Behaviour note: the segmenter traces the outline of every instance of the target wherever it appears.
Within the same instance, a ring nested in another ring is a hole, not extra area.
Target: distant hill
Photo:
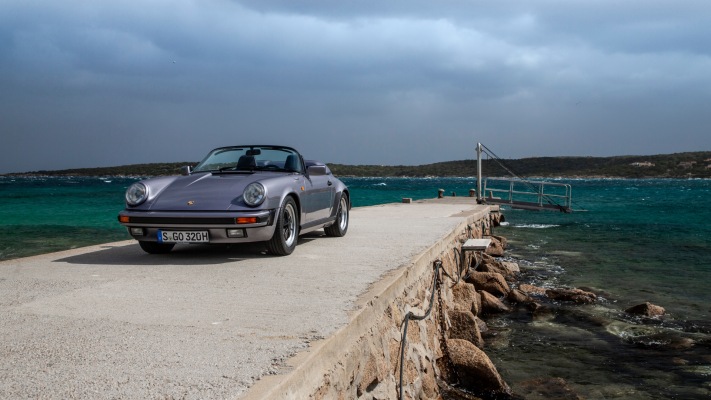
[[[600,177],[645,178],[661,177],[666,178],[711,178],[711,151],[709,152],[694,152],[646,156],[586,157],[538,157],[518,159],[506,159],[501,161],[509,170],[522,177]],[[424,176],[476,176],[476,160],[459,160],[416,166],[385,166],[328,164],[335,175],[344,176],[401,176],[405,177]],[[509,176],[508,172],[494,160],[486,159],[481,162],[484,176]]]
[[[180,167],[187,165],[194,165],[198,162],[178,162],[176,163],[161,163],[137,164],[109,167],[84,168],[59,170],[43,170],[20,173],[3,174],[7,176],[21,176],[25,175],[36,176],[131,176],[158,176],[175,175],[180,173]]]
[[[518,159],[507,159],[502,161],[507,168],[522,177],[580,177],[665,178],[711,178],[711,151],[642,156],[590,157],[538,157]],[[328,163],[335,176],[369,177],[414,177],[437,176],[476,176],[476,160],[460,160],[413,166],[351,165]],[[52,171],[34,171],[8,175],[85,176],[157,176],[178,174],[181,166],[197,164],[194,162],[137,164],[114,167],[73,169]],[[495,160],[485,159],[482,167],[485,176],[508,176],[507,172]]]

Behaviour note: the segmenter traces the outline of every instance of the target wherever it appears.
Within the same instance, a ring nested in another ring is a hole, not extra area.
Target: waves
[[[511,226],[515,228],[538,229],[546,229],[559,227],[561,225],[553,224],[537,224],[533,223],[535,224],[515,224]]]

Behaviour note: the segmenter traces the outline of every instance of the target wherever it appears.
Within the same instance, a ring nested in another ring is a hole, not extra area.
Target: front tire
[[[294,250],[298,241],[299,223],[299,213],[293,198],[287,197],[282,204],[276,223],[275,231],[272,238],[267,243],[267,248],[270,253],[274,255],[283,256],[291,254]]]
[[[167,243],[169,244],[164,243],[145,241],[139,241],[140,246],[146,253],[153,254],[164,254],[168,253],[172,250],[175,245],[174,243]]]
[[[347,233],[349,222],[349,211],[348,196],[344,193],[341,197],[339,203],[339,207],[336,216],[336,220],[333,224],[329,226],[324,228],[324,231],[327,236],[334,237],[343,237]]]

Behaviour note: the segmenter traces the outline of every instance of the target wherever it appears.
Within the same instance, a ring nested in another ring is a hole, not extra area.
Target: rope
[[[406,347],[407,333],[409,322],[411,319],[417,321],[426,319],[430,314],[433,307],[438,281],[439,271],[442,266],[442,261],[438,259],[434,261],[434,269],[435,267],[432,286],[431,296],[428,308],[424,315],[420,316],[415,315],[411,312],[407,313],[403,322],[404,327],[402,336],[400,352],[400,362],[399,385],[399,399],[402,400],[403,396],[403,382],[404,360],[404,352]]]

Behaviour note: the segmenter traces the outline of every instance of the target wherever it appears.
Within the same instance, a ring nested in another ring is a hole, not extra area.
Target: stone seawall
[[[499,224],[502,217],[497,208],[482,207],[469,215],[456,215],[464,220],[455,229],[413,260],[411,264],[393,271],[376,283],[362,296],[349,324],[327,339],[312,343],[310,351],[298,355],[294,361],[298,367],[287,376],[266,377],[256,385],[245,398],[292,399],[397,399],[402,389],[402,399],[440,399],[439,381],[446,373],[446,363],[441,344],[442,334],[439,323],[441,315],[438,299],[440,293],[447,309],[455,306],[452,288],[457,271],[471,264],[473,252],[467,252],[461,256],[461,246],[467,239],[483,237]],[[436,263],[440,268],[440,292],[435,295],[430,316],[419,321],[410,320],[404,348],[404,362],[402,370],[402,388],[400,388],[400,353],[402,346],[403,321],[408,313],[423,317],[430,306]]]

